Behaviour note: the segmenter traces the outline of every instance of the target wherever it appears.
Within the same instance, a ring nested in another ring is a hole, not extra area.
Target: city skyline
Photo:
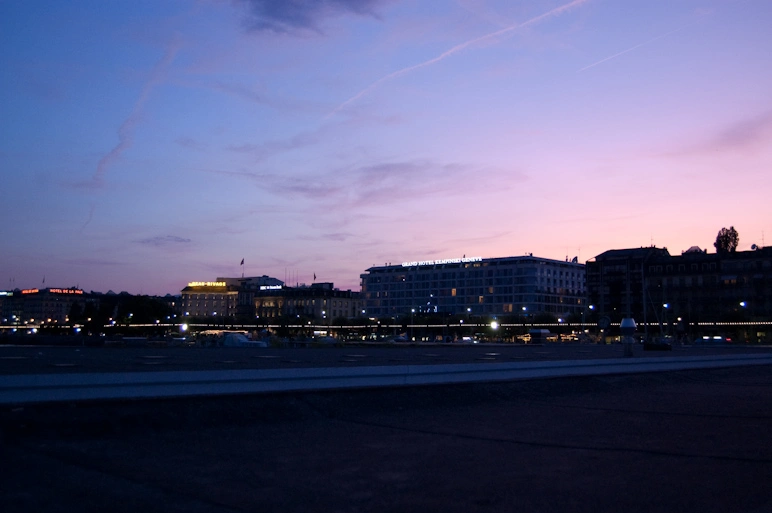
[[[337,288],[359,290],[359,274],[372,265],[473,256],[487,258],[533,254],[542,258],[587,260],[607,250],[655,245],[677,254],[695,245],[712,252],[717,231],[733,225],[740,234],[739,252],[772,237],[772,207],[766,198],[772,189],[772,70],[768,65],[772,4],[762,1],[609,2],[598,0],[535,0],[513,5],[505,1],[409,2],[393,0],[282,2],[268,0],[68,3],[41,1],[0,3],[2,72],[1,217],[0,288],[67,287],[153,295],[176,294],[190,281],[265,274],[292,283],[333,282]]]

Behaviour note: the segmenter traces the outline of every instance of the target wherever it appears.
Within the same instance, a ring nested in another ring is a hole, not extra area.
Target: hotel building
[[[360,293],[348,290],[343,291],[334,288],[332,283],[315,283],[309,286],[287,287],[266,287],[256,294],[254,301],[256,316],[260,318],[276,318],[282,316],[300,318],[307,318],[324,321],[331,321],[337,318],[344,318],[349,319],[362,316],[363,306]]]
[[[227,280],[220,279],[212,282],[190,282],[181,292],[181,311],[185,317],[214,317],[219,316],[230,317],[236,314],[238,301],[239,287],[235,284],[228,284]]]
[[[547,313],[557,316],[582,313],[585,294],[585,276],[584,265],[577,262],[575,257],[571,262],[528,256],[489,258],[466,258],[405,262],[401,264],[371,267],[360,277],[365,310],[368,317],[408,315],[412,312],[429,312],[478,315],[531,315]]]
[[[93,303],[95,311],[98,307],[98,300],[92,294],[85,294],[83,290],[78,288],[39,288],[12,291],[3,291],[0,295],[4,298],[0,303],[3,324],[35,323],[64,324],[70,321],[69,315],[76,303],[80,310],[84,309],[87,303]]]

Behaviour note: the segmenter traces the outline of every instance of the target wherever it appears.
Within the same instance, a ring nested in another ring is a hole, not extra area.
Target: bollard
[[[620,324],[620,328],[622,336],[622,341],[624,348],[624,357],[633,357],[634,334],[636,330],[636,324],[633,318],[629,317],[627,318],[623,318]]]

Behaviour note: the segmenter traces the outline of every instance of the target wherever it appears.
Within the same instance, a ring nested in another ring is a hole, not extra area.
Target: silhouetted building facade
[[[680,318],[689,322],[703,322],[769,320],[772,316],[772,247],[748,251],[724,253],[708,253],[694,246],[678,256],[670,255],[666,248],[648,247],[607,251],[587,262],[587,288],[588,300],[598,315],[607,316],[615,323],[629,314],[639,322],[673,322]]]
[[[266,287],[255,293],[254,304],[256,318],[271,319],[281,317],[327,321],[331,321],[337,318],[343,318],[350,319],[362,316],[363,307],[360,293],[355,291],[335,289],[332,283],[316,283],[309,286],[287,287]]]

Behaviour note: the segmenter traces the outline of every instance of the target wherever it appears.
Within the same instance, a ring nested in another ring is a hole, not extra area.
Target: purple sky
[[[710,250],[720,227],[733,225],[740,234],[740,251],[772,239],[772,6],[769,0],[578,0],[476,1],[318,0],[80,1],[6,0],[0,2],[0,241],[0,288],[53,286],[152,294],[177,293],[188,282],[240,275],[242,257],[246,275],[268,275],[293,282],[331,281],[341,288],[359,289],[359,274],[372,265],[467,256],[496,257],[523,255],[585,261],[606,250],[655,244],[677,254],[695,244]]]

